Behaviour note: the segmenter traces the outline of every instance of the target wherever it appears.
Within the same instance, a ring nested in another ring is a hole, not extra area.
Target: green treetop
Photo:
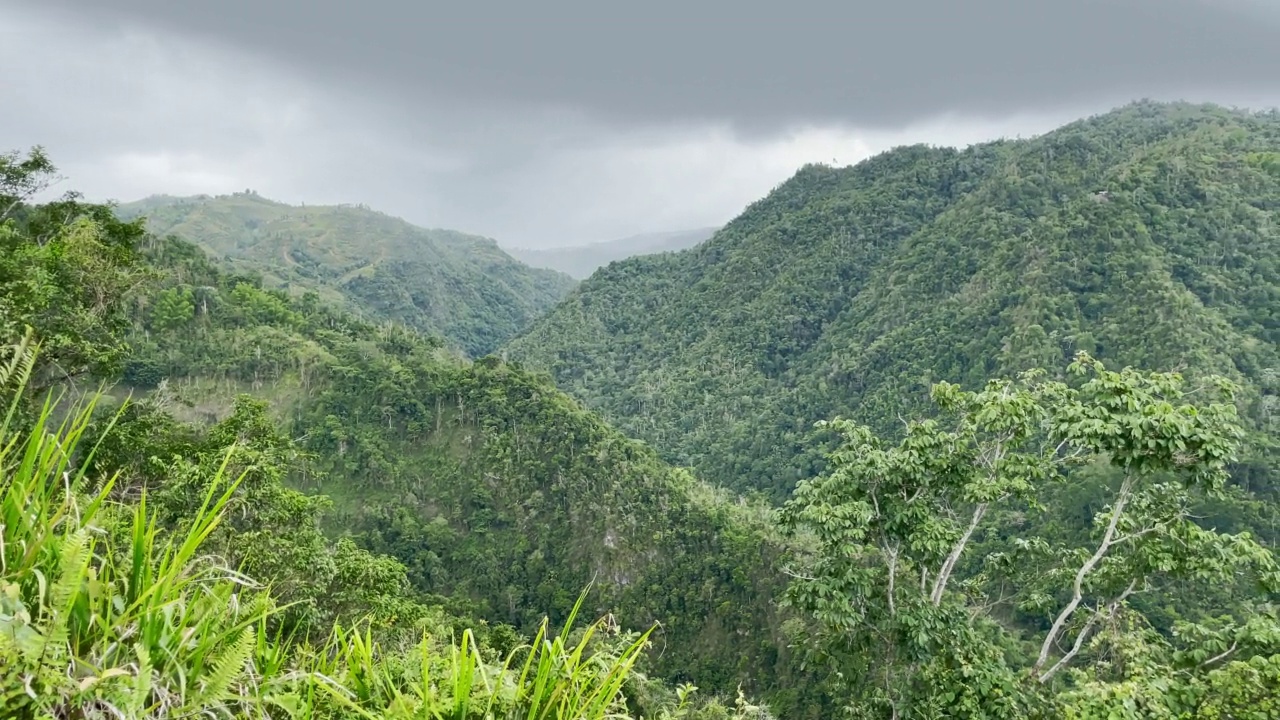
[[[1138,636],[1165,650],[1152,658],[1188,704],[1200,701],[1191,687],[1222,680],[1223,662],[1245,655],[1264,657],[1280,649],[1274,616],[1249,612],[1258,585],[1240,590],[1234,619],[1210,625],[1183,624],[1174,636],[1156,643],[1131,599],[1140,594],[1161,594],[1173,580],[1237,585],[1245,574],[1269,591],[1280,579],[1273,556],[1246,534],[1225,534],[1200,525],[1190,512],[1196,498],[1221,495],[1242,434],[1229,381],[1214,377],[1192,391],[1179,374],[1110,370],[1082,353],[1068,370],[1080,383],[1049,381],[1038,371],[970,393],[943,382],[933,388],[941,418],[909,423],[897,444],[878,438],[869,428],[841,420],[830,423],[844,438],[824,476],[802,483],[784,513],[789,526],[809,543],[786,599],[811,620],[824,662],[847,683],[851,704],[870,717],[1019,717],[1059,702],[1087,702],[1087,680],[1057,681],[1069,667],[1097,668],[1114,648]],[[1066,511],[1040,504],[1052,487],[1076,477],[1068,468],[1110,466],[1109,499],[1092,505],[1091,535],[1082,539],[1058,537],[1047,524],[1036,535],[1022,536],[1020,514]],[[1216,649],[1229,634],[1241,635],[1229,648],[1185,667],[1193,645],[1206,642]],[[975,559],[970,551],[980,543],[987,556]],[[1070,701],[1054,697],[1062,688],[1071,688]]]

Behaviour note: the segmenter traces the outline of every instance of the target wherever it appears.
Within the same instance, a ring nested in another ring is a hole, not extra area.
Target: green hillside
[[[693,230],[638,235],[612,241],[596,243],[580,246],[539,249],[512,248],[507,251],[516,258],[532,266],[556,270],[578,279],[587,278],[598,269],[612,262],[636,256],[678,251],[694,247],[714,235],[716,228],[701,228]]]
[[[260,274],[267,286],[317,291],[327,303],[340,304],[370,320],[392,320],[447,339],[452,345],[473,357],[483,356],[523,330],[569,291],[574,281],[557,272],[527,267],[503,252],[493,240],[446,230],[428,230],[360,206],[289,206],[247,192],[227,196],[178,198],[159,196],[120,206],[122,218],[147,217],[149,230],[158,235],[175,235],[195,243],[217,258],[224,259],[235,271]]]
[[[713,488],[610,426],[541,377],[492,356],[472,363],[402,324],[361,320],[306,291],[293,295],[228,272],[190,242],[152,236],[103,207],[66,200],[35,207],[24,202],[54,170],[37,152],[0,160],[0,362],[0,702],[13,717],[191,717],[405,720],[411,718],[583,720],[759,718],[806,718],[1271,717],[1280,693],[1280,565],[1252,533],[1273,542],[1277,505],[1224,481],[1241,453],[1241,412],[1264,408],[1256,391],[1223,378],[1109,369],[1085,356],[971,392],[946,384],[898,398],[898,407],[936,406],[936,417],[883,432],[842,420],[827,429],[840,443],[781,511]],[[97,403],[80,409],[44,404],[48,389]],[[573,629],[580,612],[600,621]]]
[[[610,430],[552,388],[492,361],[472,366],[435,341],[392,323],[370,324],[321,304],[313,292],[294,297],[222,271],[194,244],[146,235],[141,221],[122,223],[112,207],[83,204],[74,195],[45,205],[28,204],[56,172],[40,149],[0,155],[0,583],[0,703],[6,717],[253,718],[328,720],[439,718],[770,718],[741,697],[720,703],[709,690],[786,677],[773,642],[767,589],[774,574],[740,572],[781,548],[766,511],[729,502]],[[701,694],[651,679],[700,671],[718,674]],[[658,619],[701,644],[684,644],[651,621]],[[716,637],[750,655],[713,650]],[[405,559],[371,552],[359,545],[388,547]],[[681,578],[684,587],[654,587]]]
[[[312,294],[293,301],[215,271],[195,247],[169,242],[151,252],[170,278],[149,303],[154,310],[137,328],[123,373],[126,390],[149,392],[163,382],[179,417],[208,422],[226,417],[242,392],[264,399],[313,460],[290,477],[297,488],[333,499],[327,527],[356,534],[365,546],[404,561],[411,581],[423,593],[453,598],[477,616],[529,629],[547,612],[555,623],[566,618],[582,588],[594,583],[588,607],[637,629],[659,620],[665,637],[697,637],[697,642],[672,644],[663,651],[658,671],[728,693],[740,681],[761,689],[788,672],[776,658],[779,620],[769,599],[781,585],[766,561],[781,552],[765,508],[740,503],[663,464],[652,451],[624,437],[546,382],[489,358],[473,364],[452,358],[441,344],[388,324],[372,325],[326,310]],[[734,654],[744,645],[773,648],[774,660]]]
[[[440,341],[391,322],[369,323],[325,304],[314,291],[292,296],[221,268],[199,248],[178,238],[158,238],[115,220],[109,208],[73,205],[35,209],[14,228],[0,224],[2,246],[0,324],[6,341],[17,343],[27,323],[48,329],[34,388],[66,387],[62,369],[116,381],[106,400],[134,401],[112,427],[94,467],[119,474],[126,498],[147,490],[165,517],[182,518],[198,508],[202,483],[218,474],[219,449],[245,442],[255,452],[253,488],[234,504],[233,533],[216,544],[255,577],[271,582],[279,600],[303,603],[289,618],[301,628],[365,615],[408,632],[480,622],[479,636],[509,650],[536,633],[545,616],[555,628],[569,621],[584,589],[591,588],[582,610],[624,645],[652,628],[650,651],[636,669],[670,681],[696,682],[705,698],[723,695],[731,705],[739,686],[811,717],[823,704],[784,642],[781,612],[773,601],[786,583],[773,564],[786,550],[767,507],[742,502],[660,462],[655,453],[609,427],[544,380],[489,358],[475,363],[459,358]],[[674,685],[629,689],[633,713],[662,705]],[[342,579],[385,570],[394,597],[379,596],[379,587],[343,586]],[[318,528],[357,545],[337,545],[338,567],[325,549]],[[65,229],[49,223],[86,214],[89,219]],[[27,239],[53,231],[59,243],[42,245]],[[410,597],[395,598],[397,569]],[[359,567],[385,557],[394,567]]]
[[[1245,383],[1244,408],[1256,433],[1252,462],[1236,469],[1239,482],[1274,483],[1280,369],[1280,153],[1280,115],[1235,112],[1216,107],[1138,103],[1028,140],[987,143],[964,149],[901,147],[845,169],[807,166],[700,246],[682,253],[636,258],[602,269],[507,350],[511,358],[552,373],[558,385],[672,461],[693,467],[701,477],[739,490],[760,489],[779,499],[823,465],[812,424],[842,413],[887,432],[902,426],[898,418],[921,409],[931,382],[949,380],[968,387],[1030,367],[1061,367],[1079,349],[1118,364],[1225,374]],[[1255,465],[1271,462],[1269,476]]]

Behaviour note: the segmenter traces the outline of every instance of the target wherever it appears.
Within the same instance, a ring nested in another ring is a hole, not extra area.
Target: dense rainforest
[[[351,307],[338,285],[282,287],[259,271],[76,196],[32,204],[54,169],[41,151],[0,157],[0,525],[0,702],[14,717],[527,718],[1270,718],[1280,711],[1280,568],[1275,563],[1274,430],[1276,238],[1270,221],[1280,198],[1275,118],[1202,107],[1138,104],[1034,140],[960,150],[901,148],[844,171],[810,166],[697,249],[608,265],[506,352],[561,382],[492,356],[467,361],[443,338]],[[822,346],[833,364],[813,378],[788,363]],[[1176,265],[1198,243],[1232,244],[1206,265]],[[1156,192],[1182,171],[1203,184],[1189,196]],[[663,388],[627,384],[653,368],[668,368]],[[593,405],[647,444],[609,426]]]
[[[696,680],[709,698],[695,706],[717,718],[716,691],[733,711],[739,683],[752,690],[798,672],[778,638],[780,617],[770,600],[783,586],[766,564],[781,551],[769,507],[743,503],[659,462],[653,452],[613,430],[542,380],[494,361],[466,362],[441,341],[391,323],[372,324],[321,303],[318,294],[266,289],[257,277],[222,271],[206,253],[184,240],[149,235],[140,222],[121,222],[110,209],[71,199],[43,206],[16,206],[5,241],[3,329],[16,347],[29,325],[41,347],[27,394],[108,378],[113,381],[98,404],[121,408],[95,452],[92,472],[114,477],[131,500],[144,488],[181,495],[180,511],[152,502],[175,530],[198,510],[200,493],[218,473],[225,448],[247,442],[255,452],[255,475],[228,534],[214,540],[244,573],[270,581],[290,607],[288,629],[323,627],[366,611],[402,622],[396,593],[375,594],[387,585],[462,628],[470,617],[499,629],[495,647],[508,651],[536,635],[544,618],[561,627],[586,589],[583,612],[603,618],[616,635],[653,630],[642,669],[679,683]],[[361,592],[365,548],[381,554],[383,583]],[[644,716],[678,705],[674,686],[631,691],[656,697]],[[36,173],[46,159],[6,161]],[[341,544],[327,551],[323,529]],[[356,587],[324,591],[345,578]],[[348,553],[346,567],[327,555]]]
[[[233,195],[185,197],[158,196],[120,206],[117,212],[124,220],[145,216],[149,231],[161,237],[174,235],[193,242],[237,272],[260,275],[267,287],[284,289],[294,295],[313,290],[328,303],[373,320],[390,320],[441,338],[473,358],[485,355],[522,331],[568,293],[575,281],[561,273],[525,266],[500,249],[494,240],[448,230],[428,230],[361,206],[289,206],[247,191]]]
[[[1139,103],[1027,140],[994,142],[965,148],[901,147],[848,168],[807,166],[694,250],[620,261],[597,272],[527,334],[506,347],[507,357],[550,372],[558,384],[629,434],[652,444],[664,457],[719,485],[785,499],[798,481],[822,471],[825,446],[813,423],[844,414],[889,433],[925,406],[929,386],[940,379],[971,386],[1032,367],[1061,368],[1081,349],[1115,364],[1228,375],[1242,384],[1253,438],[1250,466],[1239,470],[1240,481],[1265,490],[1277,482],[1280,384],[1280,255],[1275,215],[1280,197],[1280,115],[1237,112],[1211,106]]]

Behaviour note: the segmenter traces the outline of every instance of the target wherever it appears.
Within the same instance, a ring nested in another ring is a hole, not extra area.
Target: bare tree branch
[[[1095,611],[1078,633],[1072,646],[1056,663],[1040,676],[1039,681],[1045,683],[1079,653],[1085,640],[1104,613],[1100,611]]]
[[[1201,663],[1200,667],[1205,668],[1222,661],[1234,654],[1238,649],[1238,641],[1233,641],[1230,647],[1222,653]]]
[[[1093,555],[1080,567],[1076,574],[1073,585],[1073,597],[1058,615],[1044,640],[1037,660],[1033,667],[1033,673],[1039,676],[1053,648],[1073,613],[1077,610],[1083,598],[1083,585],[1087,576],[1098,564],[1113,545],[1118,524],[1131,495],[1135,477],[1131,474],[1126,476],[1118,494],[1108,526],[1100,543]],[[1041,675],[1041,683],[1045,679]]]
[[[889,613],[891,617],[896,616],[895,590],[896,576],[896,571],[898,559],[898,550],[895,546],[889,553],[888,576],[888,583],[887,596]]]
[[[1067,665],[1079,652],[1088,634],[1097,621],[1114,617],[1120,606],[1136,589],[1138,580],[1134,578],[1123,592],[1108,604],[1105,613],[1100,610],[1095,612],[1086,623],[1077,636],[1070,651],[1066,653],[1046,672],[1039,679],[1041,683],[1045,683],[1061,669]]]
[[[966,531],[960,539],[956,542],[941,568],[935,580],[930,597],[931,602],[935,606],[939,605],[950,577],[959,558],[985,513],[988,507],[988,503],[981,503],[976,507]]]
[[[781,570],[787,576],[798,579],[808,581],[816,581],[815,577],[807,575],[803,575],[792,571],[786,567],[782,567]]]

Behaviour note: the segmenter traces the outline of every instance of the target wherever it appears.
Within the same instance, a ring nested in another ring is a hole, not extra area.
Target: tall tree
[[[13,343],[33,328],[42,350],[29,390],[38,391],[55,383],[90,373],[109,377],[117,371],[126,349],[124,335],[131,325],[127,300],[146,275],[139,265],[138,246],[145,233],[141,222],[125,223],[118,220],[109,206],[84,203],[73,193],[49,203],[33,205],[29,201],[51,186],[57,171],[39,147],[24,157],[16,153],[0,155],[0,343]]]
[[[909,423],[897,444],[878,438],[869,428],[838,419],[830,425],[844,437],[825,476],[802,483],[783,514],[791,530],[811,544],[786,599],[809,616],[831,671],[853,682],[851,703],[869,717],[929,717],[940,711],[955,717],[1015,717],[1027,714],[1066,668],[1099,658],[1098,636],[1114,644],[1122,620],[1143,631],[1150,626],[1129,601],[1139,593],[1159,594],[1172,579],[1233,584],[1246,571],[1271,590],[1277,579],[1275,561],[1249,534],[1228,535],[1198,524],[1190,512],[1195,499],[1221,495],[1242,434],[1230,383],[1217,377],[1190,391],[1179,374],[1111,370],[1083,353],[1067,368],[1080,382],[1049,381],[1041,370],[970,393],[946,382],[934,385],[932,396],[941,418]],[[1062,518],[1071,508],[1041,506],[1053,486],[1078,477],[1077,465],[1109,475],[1109,499],[1096,505],[1085,538],[1051,532],[1052,524],[1034,524],[1041,534],[1020,537],[1018,517],[1035,511]],[[1276,652],[1280,645],[1251,644],[1253,653]],[[987,556],[977,561],[969,551],[980,542]],[[1241,593],[1242,607],[1253,597],[1250,589]],[[1223,631],[1197,626],[1202,636]],[[1189,625],[1180,635],[1195,637]]]

